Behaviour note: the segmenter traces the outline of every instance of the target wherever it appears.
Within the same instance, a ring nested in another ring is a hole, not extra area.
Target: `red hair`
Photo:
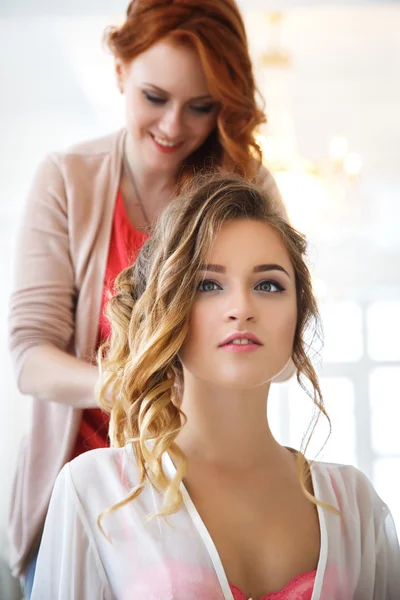
[[[163,38],[191,44],[198,52],[206,77],[210,92],[220,105],[216,128],[200,148],[185,160],[181,177],[185,178],[203,167],[227,168],[247,177],[254,177],[261,161],[261,151],[254,137],[255,128],[266,120],[264,113],[257,105],[256,98],[257,90],[252,69],[244,23],[238,8],[234,0],[133,0],[128,6],[125,23],[120,27],[110,27],[105,34],[106,43],[113,54],[125,62],[129,62]]]

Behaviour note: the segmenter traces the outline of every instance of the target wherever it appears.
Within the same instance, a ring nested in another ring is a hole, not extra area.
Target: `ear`
[[[117,87],[120,93],[123,94],[124,92],[124,80],[125,66],[121,59],[119,58],[115,58],[115,68]]]

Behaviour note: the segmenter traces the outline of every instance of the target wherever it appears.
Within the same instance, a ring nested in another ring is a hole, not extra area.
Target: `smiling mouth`
[[[166,139],[155,135],[151,133],[150,135],[156,143],[166,149],[176,149],[181,146],[184,142],[171,142],[167,140]]]

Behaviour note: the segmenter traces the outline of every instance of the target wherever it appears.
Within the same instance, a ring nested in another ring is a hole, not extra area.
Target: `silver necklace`
[[[149,230],[151,227],[151,223],[149,218],[144,207],[144,205],[138,190],[134,176],[131,168],[127,159],[126,152],[124,148],[123,153],[123,159],[124,167],[127,172],[130,179],[139,205],[147,227]]]

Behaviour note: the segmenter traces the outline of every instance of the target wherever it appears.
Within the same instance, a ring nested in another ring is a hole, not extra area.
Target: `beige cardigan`
[[[10,322],[10,345],[18,382],[23,365],[29,352],[39,345],[53,345],[87,361],[92,361],[96,344],[103,286],[115,201],[121,173],[123,130],[117,133],[101,139],[80,144],[64,153],[52,153],[44,159],[37,172],[27,200],[17,245],[16,269],[14,289],[11,299]],[[33,399],[33,420],[31,430],[21,445],[12,491],[10,518],[11,565],[14,575],[21,576],[39,543],[54,482],[63,465],[69,461],[80,425],[82,410],[64,404]],[[261,166],[259,179],[285,211],[273,178],[265,168]]]

